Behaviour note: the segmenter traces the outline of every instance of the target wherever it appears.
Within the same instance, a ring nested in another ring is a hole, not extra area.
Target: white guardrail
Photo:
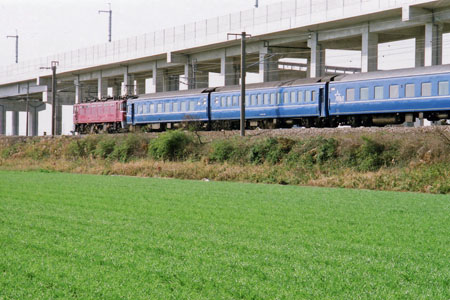
[[[227,33],[246,31],[255,36],[319,23],[401,7],[405,4],[410,4],[434,2],[436,0],[287,0],[282,2],[275,4],[196,22],[124,39],[36,59],[22,62],[7,66],[0,66],[0,84],[22,81],[51,74],[48,70],[40,70],[40,67],[50,66],[51,61],[59,61],[58,72],[74,71],[90,67],[151,56],[163,53],[227,41]]]

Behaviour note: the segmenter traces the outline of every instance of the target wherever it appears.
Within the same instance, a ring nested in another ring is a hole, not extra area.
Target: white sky
[[[197,21],[230,13],[253,8],[255,0],[57,0],[0,0],[0,65],[7,65],[15,63],[15,46],[14,39],[7,39],[6,35],[15,35],[15,30],[18,29],[19,39],[19,61],[40,57],[75,49],[107,42],[108,34],[108,14],[98,14],[98,10],[108,10],[108,2],[112,3],[113,17],[113,40],[119,39]],[[260,0],[260,6],[266,4],[277,3],[281,0]]]

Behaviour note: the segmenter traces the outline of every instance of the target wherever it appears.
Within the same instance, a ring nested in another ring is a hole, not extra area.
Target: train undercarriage
[[[365,115],[336,116],[325,118],[318,117],[298,118],[272,119],[255,119],[246,121],[246,129],[273,129],[299,127],[312,128],[335,128],[339,126],[350,126],[355,128],[360,127],[381,127],[393,125],[400,125],[405,123],[413,123],[419,119],[426,119],[430,121],[438,121],[450,119],[450,112],[429,112],[427,113],[408,113]],[[189,129],[201,131],[202,130],[237,130],[241,127],[239,120],[224,120],[207,122],[201,121],[190,120],[185,122],[162,123],[158,123],[130,126],[130,131],[140,131],[144,132],[161,131],[176,129]]]

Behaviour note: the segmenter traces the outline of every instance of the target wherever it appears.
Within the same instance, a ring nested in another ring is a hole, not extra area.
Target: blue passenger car
[[[187,121],[208,121],[208,93],[203,93],[204,90],[191,90],[187,91],[181,91],[143,95],[136,99],[130,99],[127,104],[127,123],[134,126],[137,125],[177,123]]]
[[[431,119],[444,112],[450,110],[450,96],[449,92],[450,70],[449,66],[439,66],[437,67],[400,70],[396,71],[387,71],[353,75],[337,78],[336,82],[329,83],[329,98],[330,104],[329,111],[331,116],[345,116],[372,115],[375,121],[378,114],[403,116],[407,115],[416,116],[420,113]],[[403,118],[398,118],[398,122],[404,122]]]
[[[246,95],[246,119],[253,123],[257,121],[280,120],[278,121],[291,120],[293,125],[296,119],[318,117],[322,115],[326,116],[327,110],[322,110],[323,106],[322,103],[328,99],[325,98],[326,90],[326,83],[316,83],[316,80],[307,79],[300,80],[248,85]],[[241,95],[239,86],[233,87],[225,87],[216,89],[211,95],[211,120],[218,121],[222,120],[233,121],[239,120],[240,116],[240,107]],[[261,126],[263,122],[259,122],[258,126]]]

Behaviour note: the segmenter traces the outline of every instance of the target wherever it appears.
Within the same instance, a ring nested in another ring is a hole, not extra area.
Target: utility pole
[[[41,69],[51,69],[52,71],[52,135],[55,136],[57,132],[56,127],[56,116],[57,94],[56,87],[57,89],[56,73],[57,67],[60,63],[57,61],[52,61],[51,63],[51,67],[41,67]]]
[[[103,10],[99,10],[98,12],[99,14],[102,13],[108,13],[109,15],[109,42],[113,41],[112,40],[112,14],[111,3],[108,3],[109,7],[109,10],[107,11]]]
[[[16,56],[15,61],[16,65],[18,62],[18,53],[19,41],[19,37],[16,29],[16,35],[12,36],[13,35],[8,35],[7,38],[15,38],[16,40],[16,45],[15,49],[16,53],[15,52]]]
[[[241,36],[241,92],[240,115],[240,136],[245,136],[245,132],[246,122],[245,114],[246,92],[246,38],[251,36],[252,35],[247,35],[245,31],[240,34],[233,34],[229,33],[228,36],[232,35],[233,36]]]

